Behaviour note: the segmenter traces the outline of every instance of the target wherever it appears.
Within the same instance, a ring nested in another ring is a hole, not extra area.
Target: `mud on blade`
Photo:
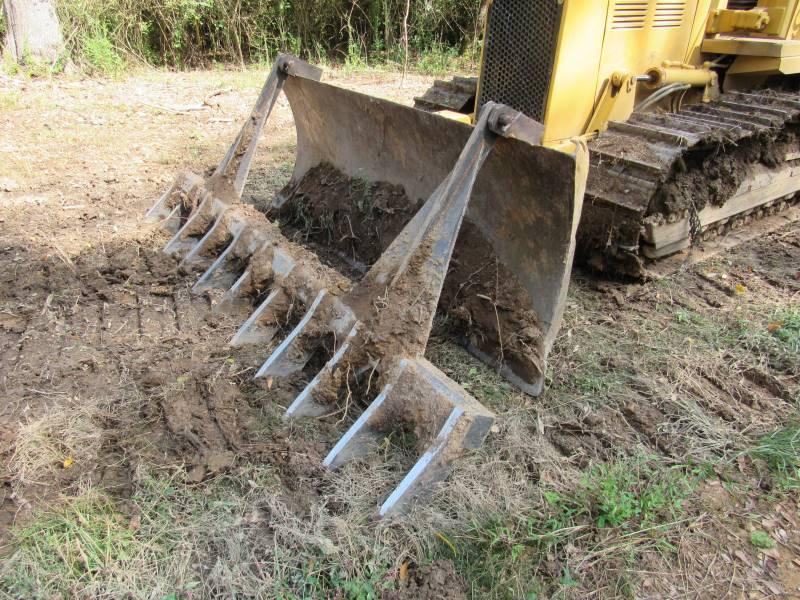
[[[206,179],[190,174],[181,176],[149,212],[176,232],[164,250],[180,256],[185,264],[202,272],[194,291],[220,290],[219,308],[245,311],[242,325],[231,343],[264,351],[256,376],[288,405],[286,417],[328,415],[356,395],[365,409],[324,461],[331,468],[364,454],[391,431],[412,431],[418,460],[379,507],[381,517],[396,512],[417,493],[448,474],[450,462],[466,450],[481,445],[494,415],[423,358],[437,307],[459,324],[469,348],[523,390],[535,395],[542,391],[547,355],[560,324],[568,282],[587,171],[585,147],[572,156],[538,146],[541,126],[507,107],[487,102],[474,128],[400,105],[319,83],[319,71],[294,57],[280,56],[251,115],[215,172]],[[261,130],[281,90],[288,97],[297,125],[297,158],[291,182],[275,200],[268,213],[283,222],[283,230],[240,200]],[[310,227],[294,236],[308,247],[291,242],[284,233],[299,233],[291,215],[306,223],[324,220],[326,228]],[[335,257],[348,256],[363,267],[357,276]],[[394,189],[391,207],[376,200],[387,187]],[[368,230],[376,233],[366,246],[354,232]],[[331,235],[346,225],[352,235]],[[340,192],[360,188],[355,197]]]

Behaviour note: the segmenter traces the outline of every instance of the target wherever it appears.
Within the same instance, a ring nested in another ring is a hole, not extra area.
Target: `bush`
[[[256,0],[59,0],[57,5],[72,56],[78,62],[103,71],[118,69],[124,57],[145,63],[181,68],[207,65],[217,62],[239,63],[271,61],[277,52],[287,51],[315,61],[356,62],[360,64],[396,60],[404,56],[403,25],[406,0],[279,0],[268,2]],[[475,54],[476,40],[481,30],[481,0],[410,0],[409,29],[409,48],[411,56],[424,56],[429,53],[439,56]]]

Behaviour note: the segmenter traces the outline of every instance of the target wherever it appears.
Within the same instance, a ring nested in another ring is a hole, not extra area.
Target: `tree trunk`
[[[5,50],[16,61],[21,63],[29,59],[54,63],[64,50],[64,42],[55,8],[55,0],[3,0],[3,7],[6,19],[6,29]]]

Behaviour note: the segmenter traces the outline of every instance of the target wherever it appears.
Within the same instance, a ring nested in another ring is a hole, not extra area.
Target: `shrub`
[[[278,0],[271,2],[253,0],[58,0],[58,8],[73,59],[101,71],[116,70],[121,65],[123,55],[146,63],[176,67],[204,66],[216,62],[240,63],[270,61],[278,51],[288,51],[316,61],[325,60],[362,64],[396,60],[404,55],[402,39],[406,0]],[[434,64],[451,55],[475,54],[476,40],[481,30],[481,0],[410,0],[409,26],[409,50],[413,57],[424,59],[429,53],[437,57]]]

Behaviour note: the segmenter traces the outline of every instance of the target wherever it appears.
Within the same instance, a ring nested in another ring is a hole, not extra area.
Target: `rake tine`
[[[226,248],[205,272],[201,276],[192,288],[192,293],[198,293],[205,289],[218,287],[219,281],[212,280],[217,270],[227,261],[229,256],[233,251],[239,242],[244,231],[244,226],[239,225],[236,229],[233,238]],[[219,287],[228,287],[230,283],[224,284]],[[225,275],[217,275],[216,280]]]
[[[169,231],[177,231],[180,227],[180,219],[181,207],[178,203],[172,210],[169,214],[162,222],[162,227]]]
[[[393,389],[393,384],[387,384],[375,399],[341,438],[323,461],[324,466],[335,469],[350,461],[365,455],[369,452],[371,443],[379,440],[382,434],[378,431],[369,427],[369,423],[373,420],[380,411]]]
[[[190,243],[184,241],[183,239],[193,226],[197,220],[204,216],[207,208],[213,204],[213,199],[210,195],[205,197],[201,203],[184,224],[165,245],[163,251],[168,254],[174,254],[180,251],[188,248],[194,245],[194,242]]]
[[[218,302],[212,309],[216,312],[224,310],[243,300],[240,297],[242,292],[242,288],[252,275],[252,269],[248,267],[235,281],[227,291],[223,295]]]
[[[419,492],[421,487],[425,485],[426,480],[431,481],[443,479],[445,475],[451,468],[447,462],[441,460],[446,449],[455,435],[462,422],[466,420],[465,410],[457,406],[451,412],[432,446],[428,448],[382,505],[377,513],[381,517],[385,517],[397,511],[406,502]]]
[[[151,222],[164,220],[168,216],[175,212],[173,206],[172,210],[168,205],[168,201],[173,194],[180,186],[180,177],[178,177],[172,185],[156,202],[147,212],[144,217],[146,221],[151,221]]]
[[[321,289],[301,320],[288,336],[273,352],[255,375],[256,379],[272,376],[284,377],[304,368],[308,355],[299,348],[300,337],[308,325],[327,294],[327,290]],[[299,359],[292,359],[292,354],[297,355]]]
[[[203,262],[203,258],[202,253],[211,239],[212,239],[224,222],[225,214],[229,207],[225,207],[217,216],[212,226],[199,241],[195,244],[181,261],[181,265],[186,265],[195,264]]]
[[[313,393],[324,383],[330,381],[333,377],[334,372],[349,349],[359,329],[359,324],[355,323],[344,342],[322,369],[294,400],[285,413],[284,419],[307,416],[312,417],[322,416],[329,411],[330,407],[319,403],[314,400]]]
[[[274,336],[277,331],[277,327],[262,327],[258,325],[258,321],[262,315],[271,305],[274,300],[282,291],[277,288],[273,290],[256,310],[239,329],[232,339],[229,344],[232,347],[239,347],[245,345],[259,343],[268,343]]]

